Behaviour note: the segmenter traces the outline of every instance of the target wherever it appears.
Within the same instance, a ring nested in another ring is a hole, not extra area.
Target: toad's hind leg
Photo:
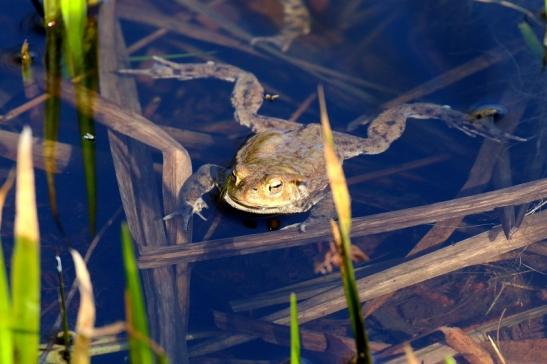
[[[212,62],[200,63],[177,63],[166,60],[160,57],[154,57],[155,63],[151,68],[145,69],[130,69],[120,70],[119,72],[124,74],[139,75],[145,75],[157,79],[170,79],[187,80],[207,78],[214,78],[230,82],[235,83],[231,99],[232,104],[235,110],[234,115],[235,119],[242,125],[249,127],[254,131],[257,132],[269,129],[290,130],[297,128],[299,124],[281,119],[256,114],[262,105],[264,96],[264,90],[257,78],[251,73],[243,70],[237,67],[226,64]]]
[[[206,203],[203,199],[203,195],[209,192],[215,187],[221,186],[225,182],[227,170],[223,167],[212,164],[206,164],[202,166],[186,180],[181,189],[180,196],[182,203],[181,208],[167,215],[162,219],[167,220],[179,215],[183,216],[184,228],[188,229],[189,221],[193,214],[198,214],[203,220],[207,220],[200,212],[208,207]]]
[[[446,106],[428,103],[414,103],[412,104],[402,104],[384,111],[370,123],[367,132],[367,137],[363,138],[343,133],[335,133],[335,143],[340,154],[346,159],[362,154],[378,154],[387,150],[394,141],[401,137],[405,129],[407,119],[435,119],[444,121],[450,127],[455,128],[470,136],[481,136],[496,141],[510,139],[521,141],[526,140],[504,132],[496,127],[493,120],[497,116],[495,111],[490,109],[470,114],[458,111]]]

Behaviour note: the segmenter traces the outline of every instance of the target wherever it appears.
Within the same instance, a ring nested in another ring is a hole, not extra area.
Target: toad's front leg
[[[202,166],[186,180],[181,189],[180,193],[182,205],[179,209],[165,216],[163,219],[167,220],[179,215],[183,216],[184,227],[187,231],[191,216],[195,213],[204,220],[207,220],[201,213],[202,210],[208,207],[206,203],[203,199],[203,195],[211,191],[214,187],[218,187],[225,181],[227,170],[223,167],[212,164],[206,164]]]
[[[144,69],[124,69],[117,71],[122,74],[133,75],[141,75],[151,77],[155,79],[177,79],[182,81],[196,79],[214,78],[225,81],[235,83],[231,99],[232,104],[235,110],[234,116],[237,122],[244,126],[251,128],[255,132],[274,129],[283,130],[293,130],[301,126],[297,123],[278,118],[256,114],[263,103],[264,94],[264,90],[257,78],[251,73],[234,66],[227,64],[211,62],[201,63],[177,63],[166,60],[160,57],[154,57],[155,62],[152,67]]]

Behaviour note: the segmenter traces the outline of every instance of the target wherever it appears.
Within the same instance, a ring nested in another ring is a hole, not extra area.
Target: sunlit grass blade
[[[11,329],[11,317],[10,300],[7,281],[6,270],[2,246],[0,241],[0,363],[12,364],[13,360],[13,343]]]
[[[66,59],[70,74],[73,77],[80,74],[82,68],[84,56],[83,45],[84,33],[87,11],[87,7],[86,0],[60,0],[61,13],[65,30],[65,35],[66,43],[65,47],[66,51]]]
[[[545,54],[544,47],[541,42],[538,38],[533,30],[528,23],[523,21],[523,22],[519,23],[518,26],[522,36],[530,49],[540,60],[544,60]]]
[[[132,364],[139,364],[154,363],[154,355],[148,344],[142,338],[148,338],[148,325],[143,295],[132,241],[128,227],[126,223],[123,223],[121,229],[122,248],[126,281],[126,292],[128,313],[126,313],[127,319],[127,323],[130,328],[129,347],[130,358]],[[134,333],[137,333],[137,338]]]
[[[324,153],[328,178],[339,221],[338,224],[331,222],[333,237],[340,253],[342,260],[340,271],[356,344],[356,363],[372,363],[366,335],[360,301],[358,294],[353,266],[350,255],[351,249],[350,235],[351,225],[351,215],[350,196],[343,170],[342,165],[337,156],[332,131],[330,127],[323,88],[319,85],[318,90],[318,96],[320,108],[322,131],[324,146]]]
[[[34,364],[37,360],[39,341],[40,303],[40,257],[39,234],[34,183],[34,176],[32,156],[32,134],[30,128],[25,127],[21,135],[18,148],[17,167],[15,233],[15,245],[12,260],[12,273],[11,277],[12,293],[12,317],[13,338],[16,361],[21,364]]]
[[[291,293],[290,298],[290,310],[291,318],[290,322],[291,342],[291,364],[300,364],[300,355],[301,349],[299,328],[298,319],[297,299],[295,293]]]
[[[76,332],[73,351],[71,357],[71,364],[86,364],[90,362],[90,353],[91,337],[95,323],[95,308],[93,290],[89,274],[84,261],[78,252],[71,250],[71,254],[74,262],[80,297],[80,302],[76,325]]]
[[[13,363],[13,342],[11,328],[11,313],[9,291],[4,257],[1,240],[0,242],[0,363],[10,364]],[[12,171],[0,189],[0,228],[1,226],[3,208],[6,197],[12,186],[14,181],[14,173]]]
[[[338,159],[334,145],[334,141],[328,118],[324,96],[323,88],[319,85],[318,90],[318,94],[321,113],[321,118],[323,141],[325,146],[324,151],[327,173],[333,199],[335,204],[336,210],[338,216],[341,233],[348,236],[351,229],[351,217],[350,196],[342,166]],[[349,244],[346,248],[349,248]]]

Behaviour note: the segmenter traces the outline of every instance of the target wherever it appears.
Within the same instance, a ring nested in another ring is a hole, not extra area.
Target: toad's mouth
[[[266,206],[252,205],[244,202],[232,196],[226,190],[223,194],[223,199],[231,206],[239,210],[257,214],[269,214],[278,213],[281,208],[282,210],[283,205],[274,207],[270,206]]]

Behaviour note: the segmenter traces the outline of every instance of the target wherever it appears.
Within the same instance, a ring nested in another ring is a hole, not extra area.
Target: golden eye
[[[282,180],[278,179],[272,179],[269,181],[268,188],[269,192],[274,193],[278,193],[281,191],[283,183]]]

